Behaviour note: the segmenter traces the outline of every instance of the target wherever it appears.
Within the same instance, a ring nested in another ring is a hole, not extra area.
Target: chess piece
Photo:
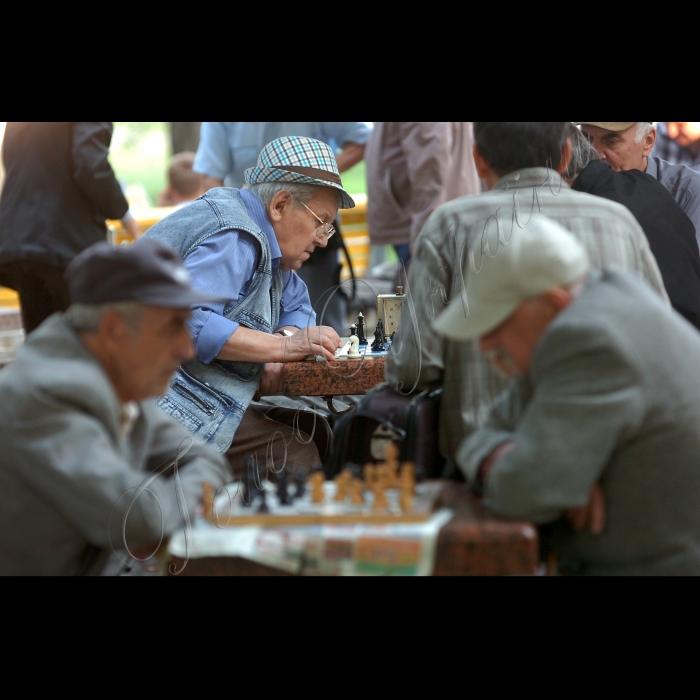
[[[353,477],[351,472],[347,470],[343,470],[334,480],[336,484],[337,488],[336,494],[334,498],[334,502],[343,502],[347,499],[349,491],[350,483],[352,481]]]
[[[299,470],[295,472],[294,477],[295,488],[294,499],[295,500],[302,498],[306,492],[306,477],[303,471]]]
[[[350,335],[351,337],[357,335],[357,326],[354,324],[350,326]]]
[[[350,349],[348,353],[348,358],[357,358],[361,357],[359,350],[359,340],[358,336],[354,335],[350,337]]]
[[[363,484],[361,480],[357,478],[353,478],[350,484],[350,491],[351,501],[353,505],[364,505]]]
[[[374,335],[375,340],[372,344],[371,348],[373,352],[380,352],[385,350],[384,336],[383,331],[383,326],[381,318],[377,325]]]
[[[259,492],[261,503],[258,509],[258,514],[264,514],[269,513],[269,507],[266,500],[266,493],[265,489],[261,489]]]
[[[413,510],[413,497],[415,493],[415,486],[414,465],[410,463],[406,463],[401,467],[400,487],[401,491],[400,496],[400,507],[403,512],[407,512]]]
[[[384,510],[388,510],[388,501],[385,489],[383,484],[381,480],[377,480],[379,481],[375,481],[373,490],[375,497],[373,506],[373,510],[377,511]]]
[[[358,317],[357,330],[356,334],[359,339],[360,346],[364,346],[368,344],[368,341],[365,335],[365,317],[361,311]]]
[[[400,486],[401,490],[408,489],[410,488],[411,495],[415,495],[416,489],[415,490],[416,480],[415,471],[416,473],[415,464],[406,462],[401,466]]]
[[[324,473],[320,471],[316,471],[311,474],[308,481],[312,492],[311,497],[313,504],[321,504],[325,502],[325,493],[323,487],[325,481],[325,477]]]
[[[203,507],[203,518],[209,521],[213,521],[213,509],[214,491],[212,485],[208,482],[204,482],[203,487],[203,497],[202,501]]]
[[[289,474],[287,471],[283,471],[278,477],[277,496],[279,504],[284,506],[291,505],[292,501],[289,491],[288,485],[289,481]]]

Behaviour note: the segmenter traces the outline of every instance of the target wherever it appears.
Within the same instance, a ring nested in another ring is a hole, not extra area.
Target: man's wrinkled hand
[[[283,393],[283,384],[282,373],[284,365],[280,363],[268,363],[265,367],[255,398],[257,400],[261,397],[278,395]]]
[[[328,361],[334,360],[336,350],[341,347],[341,340],[337,333],[331,327],[309,327],[300,330],[292,336],[283,339],[283,362],[301,361],[312,355],[322,357]]]
[[[593,489],[588,505],[582,508],[568,510],[565,515],[577,534],[582,532],[588,528],[593,535],[602,535],[604,531],[606,523],[606,513],[604,496],[602,488],[600,484],[596,484]]]

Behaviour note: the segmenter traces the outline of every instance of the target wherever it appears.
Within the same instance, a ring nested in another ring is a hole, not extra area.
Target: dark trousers
[[[70,299],[67,284],[63,278],[65,268],[33,261],[18,261],[0,266],[0,276],[5,286],[15,290],[19,295],[25,333],[29,334],[55,312],[64,311],[70,306]]]

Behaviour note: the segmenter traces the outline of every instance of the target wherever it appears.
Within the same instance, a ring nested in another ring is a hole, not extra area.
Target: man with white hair
[[[600,155],[602,160],[609,163],[615,171],[641,170],[659,180],[671,193],[695,226],[697,242],[700,246],[700,174],[684,165],[676,165],[651,155],[656,142],[656,126],[654,122],[574,122],[580,126]]]
[[[700,443],[700,379],[693,359],[700,354],[700,338],[694,328],[673,311],[638,277],[615,267],[601,271],[592,269],[586,251],[573,235],[551,219],[536,215],[527,227],[516,230],[508,244],[495,247],[479,274],[470,275],[467,288],[433,324],[436,331],[455,341],[479,340],[479,348],[501,374],[518,379],[495,403],[486,425],[461,445],[457,462],[475,491],[484,495],[485,504],[501,515],[554,525],[554,543],[563,572],[586,575],[700,575],[700,470],[696,469]]]

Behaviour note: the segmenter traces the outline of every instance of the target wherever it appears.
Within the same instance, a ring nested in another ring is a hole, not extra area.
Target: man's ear
[[[570,138],[567,138],[564,146],[562,150],[561,162],[557,170],[557,172],[561,175],[566,172],[572,157],[573,151],[572,142]]]
[[[644,157],[648,157],[651,153],[655,145],[657,134],[656,129],[653,129],[647,136],[644,143],[644,151],[643,153]]]
[[[484,158],[479,149],[476,143],[473,148],[473,154],[474,160],[479,177],[483,180],[487,180],[491,174],[491,169]]]
[[[572,294],[564,288],[555,288],[548,291],[543,295],[555,315],[556,315],[571,304],[573,300]]]
[[[291,193],[285,190],[284,190],[277,193],[274,197],[271,204],[269,213],[271,222],[272,224],[279,223],[283,216],[284,210],[292,206],[293,200]]]
[[[101,343],[113,346],[120,346],[124,338],[128,332],[128,328],[126,323],[118,311],[110,311],[103,316],[98,327],[98,336]]]

